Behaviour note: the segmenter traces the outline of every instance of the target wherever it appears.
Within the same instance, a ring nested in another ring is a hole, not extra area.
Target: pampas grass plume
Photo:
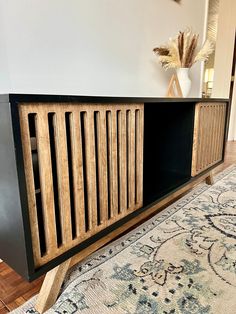
[[[214,45],[207,39],[200,51],[196,53],[199,38],[199,34],[194,34],[189,28],[184,31],[180,31],[177,36],[177,37],[169,39],[168,43],[159,47],[154,48],[153,51],[158,57],[159,61],[164,69],[185,67],[190,68],[195,62],[199,61],[203,61],[207,60],[209,56],[214,50]]]

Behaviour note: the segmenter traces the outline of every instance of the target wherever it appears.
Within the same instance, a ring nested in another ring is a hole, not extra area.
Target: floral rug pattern
[[[176,314],[180,313],[187,314],[236,314],[236,166],[226,170],[217,177],[217,182],[212,186],[203,184],[169,207],[142,225],[115,242],[102,249],[74,267],[68,275],[61,294],[55,305],[47,313],[69,314],[76,313],[87,314],[106,313],[129,314]],[[25,313],[31,314],[36,313],[32,306],[35,299],[13,312],[16,314]]]

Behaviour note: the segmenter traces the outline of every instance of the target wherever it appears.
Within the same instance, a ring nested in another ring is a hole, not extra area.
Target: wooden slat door
[[[144,104],[100,104],[62,103],[58,104],[48,103],[21,103],[19,109],[22,143],[26,180],[34,259],[36,268],[41,266],[79,244],[142,206],[143,200],[143,138]]]
[[[194,134],[193,142],[192,165],[192,177],[200,173],[214,165],[223,159],[223,149],[225,132],[226,116],[227,107],[226,103],[197,103],[195,109]]]

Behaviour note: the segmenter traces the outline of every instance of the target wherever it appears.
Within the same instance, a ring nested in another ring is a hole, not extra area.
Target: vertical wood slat
[[[222,154],[222,150],[221,143],[222,142],[223,142],[223,135],[225,120],[223,107],[222,104],[219,108],[219,117],[218,122],[219,128],[217,133],[218,135],[217,147],[216,154],[216,158],[217,160],[221,158]],[[221,142],[221,138],[222,140]]]
[[[212,143],[211,139],[212,141],[213,136],[211,128],[211,122],[212,110],[212,106],[206,106],[205,109],[205,111],[203,111],[203,114],[205,114],[205,131],[204,129],[205,137],[205,142],[204,144],[205,148],[205,152],[203,160],[202,168],[205,168],[211,165],[209,165],[212,161],[209,162],[209,150]]]
[[[220,132],[220,126],[219,119],[221,111],[221,109],[219,105],[217,108],[217,117],[218,115],[217,123],[216,134],[219,134]],[[215,153],[215,160],[217,160],[218,156],[219,140],[218,141],[216,137]]]
[[[137,110],[135,111],[136,125],[135,129],[136,131],[136,136],[135,134],[136,140],[136,170],[135,168],[136,174],[136,203],[140,208],[143,204],[143,167],[141,166],[143,162],[143,154],[144,134],[144,112],[141,110]]]
[[[66,129],[65,120],[65,112],[59,108],[56,113],[53,117],[53,121],[55,136],[55,142],[56,158],[57,168],[58,188],[59,204],[60,218],[62,233],[61,231],[62,237],[62,243],[65,245],[72,240],[72,231],[71,214],[70,191],[69,172],[68,161]]]
[[[118,130],[119,151],[119,182],[120,212],[122,212],[126,211],[127,207],[127,129],[126,116],[126,112],[124,111],[119,111],[118,114],[118,125],[119,132]]]
[[[196,170],[198,159],[197,161],[198,156],[197,152],[199,151],[199,143],[198,139],[199,133],[200,115],[200,107],[198,103],[196,106],[195,104],[195,111],[194,122],[193,139],[192,159],[191,169],[191,173],[193,176],[196,172]]]
[[[213,124],[214,114],[214,106],[212,105],[209,109],[209,129],[208,133],[209,133],[208,139],[208,143],[210,143],[210,145],[208,145],[207,160],[207,165],[209,165],[213,162],[212,151],[213,142],[214,136]]]
[[[35,263],[37,267],[41,266],[100,231],[127,215],[130,211],[142,207],[143,183],[143,104],[120,105],[82,104],[53,104],[20,104],[22,113],[21,132],[27,136],[22,136],[22,141],[26,169],[29,179],[26,184],[30,195],[29,202],[32,238],[35,236],[34,255]],[[34,170],[32,166],[31,141],[29,130],[28,117],[30,113],[36,114],[35,122],[36,134],[33,140],[37,144],[34,148],[38,154],[40,181],[40,187],[36,192],[34,184]],[[45,235],[46,254],[40,245],[39,236],[39,223],[37,219],[37,207],[35,199],[35,192],[41,193],[43,221],[43,231]],[[72,222],[75,229],[75,237],[72,233]],[[62,237],[62,245],[60,241],[60,233]]]
[[[206,107],[206,113],[207,111],[206,120],[208,121],[207,126],[205,130],[206,138],[206,148],[204,162],[204,166],[208,167],[207,166],[213,161],[211,160],[210,159],[210,148],[212,144],[211,139],[213,139],[213,135],[211,127],[212,115],[212,107],[208,107],[210,106]]]
[[[216,106],[214,105],[213,104],[212,111],[212,134],[215,134],[216,128],[216,123],[217,121],[216,116],[217,118],[216,113],[216,109],[215,111]],[[210,161],[215,161],[214,151],[215,147],[215,137],[213,137],[211,142],[210,151]]]
[[[84,235],[85,231],[85,208],[84,203],[85,205],[84,196],[84,173],[83,169],[84,165],[82,150],[81,126],[80,114],[81,113],[77,110],[70,114],[70,126],[72,138],[71,140],[72,154],[73,179],[73,186],[74,196],[75,208],[76,230],[76,237],[81,236],[79,235]]]
[[[219,158],[222,158],[223,152],[224,136],[225,129],[226,113],[226,109],[223,105],[221,108],[222,115],[222,119],[221,122],[222,120],[220,135],[220,139],[221,139],[220,143],[219,154]]]
[[[29,209],[29,215],[32,239],[32,245],[33,249],[34,261],[36,265],[38,264],[41,256],[40,244],[39,235],[39,230],[37,212],[36,204],[35,189],[34,179],[33,172],[33,168],[31,150],[31,146],[29,130],[28,117],[28,113],[22,108],[19,113],[22,125],[21,132],[22,143],[24,143],[23,148],[24,162],[26,182],[27,189],[27,193]]]
[[[206,151],[207,147],[207,143],[206,139],[208,130],[208,119],[207,121],[208,113],[208,107],[206,107],[202,106],[201,117],[202,121],[201,128],[201,133],[202,133],[200,138],[202,149],[202,153],[200,156],[201,163],[200,164],[200,168],[204,168],[205,162]]]
[[[220,106],[218,106],[216,105],[214,109],[215,125],[214,130],[214,134],[218,134],[219,123],[218,118],[219,116]],[[213,161],[216,162],[217,160],[217,144],[218,146],[219,141],[217,137],[218,136],[215,136],[213,142]]]
[[[107,136],[106,119],[106,111],[104,110],[100,110],[97,114],[97,121],[98,147],[98,172],[99,192],[100,222],[102,223],[106,223],[108,219],[108,193],[107,170],[107,144],[106,140]]]
[[[54,194],[52,173],[51,156],[48,121],[48,114],[41,108],[37,111],[36,120],[36,134],[38,146],[39,171],[40,175],[40,185],[42,197],[42,205],[44,224],[45,235],[46,245],[46,249],[47,253],[51,252],[55,252],[57,248],[57,234],[55,217],[55,213]]]
[[[97,182],[96,177],[96,168],[95,149],[95,145],[94,122],[94,111],[88,109],[85,113],[84,117],[85,135],[85,141],[86,163],[86,177],[87,187],[86,185],[88,198],[87,200],[88,204],[88,222],[89,224],[88,229],[91,230],[97,226],[97,193],[96,186]]]
[[[199,140],[200,132],[200,113],[201,109],[200,104],[197,104],[195,107],[194,126],[193,139],[193,143],[192,162],[192,175],[195,175],[197,172],[197,165],[199,161],[198,158],[198,153],[200,150]]]
[[[193,145],[192,164],[192,177],[210,167],[222,159],[224,138],[225,125],[226,121],[226,104],[208,103],[198,103],[195,108],[194,135]]]
[[[117,129],[118,125],[117,124],[118,119],[117,118],[117,111],[109,111],[107,115],[107,119],[108,139],[108,147],[109,169],[109,179],[110,201],[110,212],[111,218],[118,215],[119,208],[118,207],[118,163],[117,159],[118,159],[117,153],[118,139]]]
[[[127,127],[128,139],[128,207],[130,210],[134,209],[135,205],[135,155],[136,151],[135,146],[135,111],[130,109],[127,113],[128,123]]]
[[[218,113],[217,126],[218,124],[217,131],[218,137],[219,137],[221,129],[221,116],[222,118],[221,106],[219,106],[218,109]],[[220,145],[220,144],[219,140],[217,140],[216,147],[216,161],[218,158],[219,151]]]

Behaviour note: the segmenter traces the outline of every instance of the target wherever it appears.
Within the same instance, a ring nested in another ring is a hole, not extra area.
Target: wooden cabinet
[[[226,123],[227,103],[219,103],[212,101],[214,102],[197,103],[195,107],[194,132],[193,141],[192,168],[192,177],[200,173],[221,161],[223,158],[223,148],[226,129]]]
[[[33,95],[0,95],[0,257],[20,274],[30,281],[72,257],[80,254],[80,258],[100,247],[140,221],[168,202],[173,191],[175,196],[180,195],[193,183],[207,176],[207,169],[223,162],[228,104],[226,100],[179,99],[95,97]]]

